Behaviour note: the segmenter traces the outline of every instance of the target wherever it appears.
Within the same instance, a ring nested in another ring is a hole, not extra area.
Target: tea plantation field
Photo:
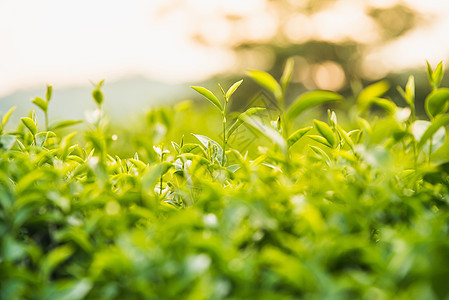
[[[187,102],[155,108],[146,114],[143,129],[135,132],[124,124],[116,133],[103,110],[102,82],[95,85],[92,94],[94,109],[87,114],[86,121],[68,120],[55,123],[47,108],[52,105],[52,89],[49,85],[45,96],[31,99],[34,110],[13,125],[14,109],[2,112],[0,128],[0,299],[384,299],[447,299],[449,295],[449,165],[446,126],[449,122],[449,88],[439,86],[443,76],[442,63],[434,69],[428,65],[428,78],[431,90],[424,103],[425,115],[417,115],[415,107],[415,83],[412,75],[404,87],[398,87],[397,100],[383,96],[391,87],[384,80],[369,86],[350,99],[330,91],[307,91],[291,101],[285,97],[294,65],[289,60],[280,80],[260,71],[248,71],[247,77],[229,87],[191,87],[211,110],[198,109]],[[257,82],[277,104],[277,109],[255,105],[240,113],[231,112],[232,101],[239,101],[239,92],[249,80]],[[339,109],[340,103],[349,103],[350,110]]]

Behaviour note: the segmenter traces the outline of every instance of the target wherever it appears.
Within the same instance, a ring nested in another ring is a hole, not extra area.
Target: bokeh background
[[[417,78],[417,101],[422,101],[428,90],[425,79],[425,64],[427,59],[433,66],[449,57],[449,1],[437,0],[228,0],[144,0],[115,1],[97,0],[62,1],[58,0],[0,0],[0,111],[4,112],[13,105],[17,106],[18,115],[33,109],[29,98],[44,95],[46,83],[54,85],[54,97],[50,109],[51,116],[83,119],[85,110],[94,107],[90,95],[92,83],[104,79],[105,108],[117,123],[131,118],[158,104],[198,98],[188,85],[203,85],[214,90],[218,81],[226,86],[245,76],[246,69],[261,69],[279,77],[286,58],[293,57],[296,61],[291,91],[292,95],[307,89],[326,89],[352,95],[371,82],[386,78],[391,82],[390,98],[399,98],[395,86],[405,84],[410,73]],[[248,78],[239,90],[233,109],[243,108],[259,89]]]

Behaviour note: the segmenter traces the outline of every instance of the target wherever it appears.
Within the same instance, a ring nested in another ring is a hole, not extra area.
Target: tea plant
[[[237,88],[245,88],[240,79],[225,92],[221,85],[222,100],[204,87],[191,87],[219,109],[218,131],[192,125],[193,120],[211,118],[210,111],[192,110],[186,102],[153,109],[146,115],[147,127],[121,145],[132,155],[119,157],[112,149],[122,138],[120,131],[113,132],[103,111],[102,81],[94,86],[92,96],[96,109],[87,113],[87,129],[80,133],[61,130],[81,121],[49,122],[48,107],[53,102],[51,85],[47,87],[46,98],[35,97],[31,102],[44,113],[43,127],[33,111],[21,119],[15,131],[8,131],[6,126],[15,110],[10,108],[0,119],[0,299],[229,299],[446,299],[449,295],[445,279],[449,274],[448,218],[449,214],[449,166],[445,127],[449,121],[449,89],[440,86],[443,75],[442,63],[433,70],[428,64],[428,79],[432,90],[424,102],[427,119],[422,119],[416,113],[414,77],[410,77],[404,88],[397,88],[405,106],[400,107],[384,94],[391,88],[384,80],[368,86],[355,97],[356,114],[348,114],[332,104],[351,100],[331,91],[309,91],[289,101],[286,92],[294,69],[293,61],[289,59],[279,82],[263,71],[248,71],[249,77],[271,92],[280,108],[274,121],[262,115],[263,107],[251,107],[230,122],[229,101],[237,101]],[[264,138],[253,142],[261,145],[256,151],[231,147],[229,140],[244,125]],[[330,106],[326,120],[310,119],[304,113],[308,108]],[[299,118],[306,127],[294,128]],[[381,108],[373,113],[372,106]]]

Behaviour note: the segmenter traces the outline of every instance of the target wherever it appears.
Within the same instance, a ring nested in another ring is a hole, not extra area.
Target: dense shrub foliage
[[[264,107],[252,107],[233,119],[227,106],[242,81],[236,83],[219,97],[202,87],[192,87],[218,109],[217,120],[221,134],[213,139],[203,135],[204,128],[198,126],[192,136],[183,137],[173,130],[176,117],[183,113],[179,106],[154,109],[148,115],[147,132],[127,147],[135,147],[136,155],[126,158],[108,154],[117,137],[108,131],[102,109],[102,82],[95,86],[92,96],[98,108],[88,114],[88,129],[81,133],[66,131],[78,121],[49,123],[47,112],[53,90],[48,86],[46,97],[31,100],[43,113],[45,120],[38,126],[35,112],[23,118],[15,132],[4,129],[13,109],[2,116],[0,133],[0,298],[5,299],[384,299],[440,299],[449,297],[449,287],[446,282],[449,275],[448,203],[449,166],[445,151],[445,126],[448,122],[449,89],[439,87],[443,73],[441,64],[434,70],[427,68],[432,91],[424,102],[428,120],[420,120],[415,116],[414,79],[410,78],[404,90],[399,88],[405,107],[399,107],[391,99],[381,98],[390,87],[383,81],[367,87],[357,96],[355,109],[349,113],[329,111],[327,119],[310,120],[307,113],[312,107],[346,101],[338,94],[326,90],[303,93],[290,104],[284,99],[293,66],[289,61],[279,82],[265,72],[251,71],[247,74],[273,95],[279,105],[275,120],[268,119]],[[240,133],[258,135],[252,143],[254,152],[232,146],[232,136]],[[184,118],[201,118],[202,114],[190,112]],[[176,142],[168,141],[169,134],[177,137]],[[345,121],[341,125],[336,115]]]

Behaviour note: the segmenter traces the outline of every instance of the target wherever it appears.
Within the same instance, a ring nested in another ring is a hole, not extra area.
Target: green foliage
[[[0,128],[0,134],[2,133],[4,128],[8,121],[10,117],[14,111],[16,107],[14,106],[7,112],[4,115],[1,119]]]
[[[22,123],[24,124],[31,133],[33,136],[37,134],[37,126],[35,122],[30,118],[28,117],[24,117],[22,118],[21,119]]]
[[[111,129],[102,111],[101,82],[94,86],[93,100],[99,107],[88,115],[87,129],[79,133],[59,130],[80,123],[67,119],[41,129],[34,113],[21,118],[13,132],[4,128],[14,109],[3,114],[0,136],[0,299],[366,299],[444,299],[449,297],[449,289],[445,281],[448,274],[449,163],[445,129],[449,121],[445,106],[447,101],[435,96],[446,89],[438,86],[441,75],[438,69],[430,75],[436,86],[427,98],[429,120],[416,119],[414,78],[410,77],[404,89],[398,88],[408,107],[400,107],[383,96],[390,86],[382,81],[366,88],[357,97],[355,116],[338,110],[329,110],[327,119],[312,119],[303,113],[306,109],[344,99],[340,95],[327,91],[306,92],[271,119],[260,106],[241,112],[228,127],[228,102],[243,82],[238,80],[226,91],[220,86],[222,101],[211,92],[201,87],[192,87],[220,110],[222,123],[212,129],[206,128],[212,114],[196,106],[192,111],[185,102],[170,106],[154,108],[147,114],[144,131],[126,139]],[[279,83],[267,73],[252,70],[249,75],[283,102],[294,65],[288,60]],[[49,86],[45,98],[34,98],[33,103],[46,112],[52,92]],[[247,148],[231,142],[230,137],[238,138],[242,133],[253,140]],[[287,134],[299,115],[304,126]],[[113,147],[126,148],[131,155],[116,155]],[[382,110],[370,111],[372,105],[380,106]]]
[[[328,91],[310,91],[312,92],[307,92],[301,95],[295,99],[290,107],[287,112],[287,116],[288,120],[292,120],[298,117],[301,113],[310,108],[321,104],[333,102],[337,101],[342,100],[342,96],[336,93]]]
[[[94,100],[99,107],[102,105],[104,98],[104,97],[103,93],[101,89],[104,82],[104,80],[102,80],[97,84],[93,84],[95,88],[94,89],[92,92],[92,96]]]
[[[441,62],[438,64],[434,71],[432,69],[428,61],[427,62],[427,73],[429,82],[432,89],[433,90],[435,90],[439,88],[441,81],[443,77],[443,63]]]
[[[378,82],[373,84],[367,87],[358,95],[357,102],[360,111],[364,112],[365,111],[378,99],[382,96],[389,90],[390,86],[389,82],[384,81],[380,81]]]
[[[263,87],[270,91],[278,100],[282,96],[283,92],[281,87],[273,77],[269,74],[262,71],[252,70],[248,71],[246,74]]]
[[[308,132],[313,128],[311,127],[305,127],[307,128],[303,128],[299,129],[292,134],[290,136],[287,141],[289,147],[293,146],[296,142]]]
[[[46,101],[39,97],[35,97],[35,98],[31,100],[31,102],[40,108],[43,112],[47,112],[48,107],[48,103]]]
[[[215,150],[219,149],[220,154],[221,158],[221,165],[225,167],[226,159],[226,146],[231,135],[240,125],[240,121],[238,119],[227,131],[227,111],[228,105],[230,98],[241,84],[244,81],[242,80],[236,82],[225,92],[219,83],[219,86],[224,98],[224,105],[222,105],[216,96],[211,92],[205,88],[201,87],[193,86],[190,87],[202,95],[219,109],[222,115],[222,147],[219,147],[218,143],[206,137],[199,138],[196,134],[195,136],[203,143],[204,138],[208,139],[209,143],[212,141],[215,148],[211,148],[213,152],[218,152]],[[243,114],[253,114],[259,111],[255,108],[250,109]],[[209,146],[203,145],[207,148]]]
[[[425,108],[427,113],[430,118],[433,118],[438,115],[442,113],[445,113],[449,107],[449,88],[443,88],[439,89],[436,89],[431,92],[427,97],[425,101]]]
[[[193,89],[202,95],[213,104],[221,111],[223,111],[223,109],[222,105],[216,96],[211,92],[205,88],[196,86],[191,86],[192,90]]]
[[[315,127],[322,137],[324,137],[330,147],[333,148],[336,146],[336,138],[332,130],[327,124],[323,122],[318,120],[314,120],[314,123]]]

